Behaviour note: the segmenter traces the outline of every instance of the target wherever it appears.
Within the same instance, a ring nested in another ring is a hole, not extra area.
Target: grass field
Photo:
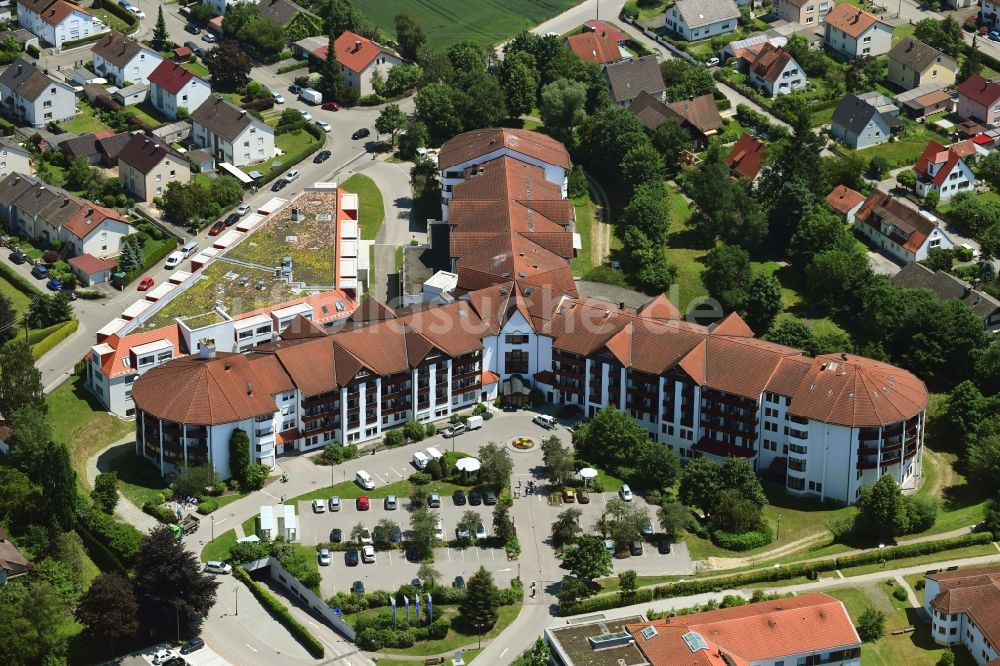
[[[395,34],[394,19],[398,13],[405,12],[414,18],[427,37],[427,42],[442,50],[455,42],[468,40],[484,45],[496,44],[522,30],[528,29],[578,4],[575,0],[509,0],[503,3],[486,0],[429,0],[418,2],[400,2],[396,0],[368,0],[357,4],[358,11],[364,16],[372,20],[388,34]]]
[[[231,529],[216,537],[215,541],[210,541],[204,548],[201,553],[201,561],[218,560],[223,560],[228,557],[230,547],[236,544],[237,540],[235,529]]]
[[[580,235],[582,248],[578,251],[577,256],[572,259],[572,267],[574,275],[579,276],[583,275],[595,265],[591,252],[591,236],[595,210],[594,204],[586,195],[572,199],[576,214],[576,232]]]
[[[361,238],[365,240],[374,240],[384,220],[385,214],[382,194],[380,190],[372,179],[362,174],[354,174],[340,185],[347,191],[358,194],[360,210],[359,218]]]
[[[80,111],[72,120],[64,121],[58,124],[66,131],[78,134],[94,133],[110,128],[97,118],[94,109],[90,106],[86,104],[78,102],[77,107]]]
[[[30,302],[30,298],[24,293],[16,288],[7,280],[0,277],[0,293],[10,300],[12,307],[19,313],[23,313],[27,308]]]
[[[105,412],[97,401],[84,386],[84,380],[78,376],[68,380],[47,396],[49,412],[59,417],[52,419],[54,441],[67,443],[73,467],[77,474],[79,487],[85,491],[90,491],[86,479],[86,461],[97,452],[112,443],[134,432],[134,424]]]

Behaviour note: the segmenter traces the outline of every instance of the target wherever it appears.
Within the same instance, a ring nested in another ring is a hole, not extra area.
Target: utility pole
[[[239,588],[238,586],[234,588],[235,596],[235,615],[238,616],[238,594]]]

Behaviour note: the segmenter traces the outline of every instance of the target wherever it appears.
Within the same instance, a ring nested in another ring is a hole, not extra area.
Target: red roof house
[[[826,198],[826,202],[836,211],[847,217],[849,222],[853,222],[853,216],[864,202],[866,198],[862,194],[854,190],[843,185],[837,185]]]
[[[752,181],[756,179],[759,174],[763,159],[765,155],[767,145],[745,132],[740,137],[725,160],[734,175],[742,176]]]
[[[379,68],[384,76],[389,68],[403,63],[400,58],[380,45],[373,41],[349,31],[345,31],[335,41],[334,46],[337,58],[342,67],[346,84],[358,89],[361,96],[373,93],[370,78],[375,68]],[[321,60],[325,61],[328,55],[329,47],[325,45],[315,49],[312,53]]]
[[[975,73],[958,86],[959,99],[957,111],[957,115],[963,120],[973,120],[993,126],[1000,124],[1000,110],[997,105],[1000,101],[1000,83],[987,79]]]
[[[617,43],[609,33],[602,31],[589,31],[569,36],[566,41],[567,47],[583,61],[588,63],[603,64],[617,61],[622,59],[622,55]]]
[[[628,35],[617,28],[603,21],[597,20],[589,20],[584,23],[584,30],[596,32],[605,32],[620,45],[624,44],[629,39]]]
[[[931,141],[917,160],[914,170],[917,174],[916,193],[923,198],[930,191],[937,191],[942,199],[947,199],[961,191],[973,190],[975,183],[975,177],[959,152],[950,147],[946,148],[936,141]]]

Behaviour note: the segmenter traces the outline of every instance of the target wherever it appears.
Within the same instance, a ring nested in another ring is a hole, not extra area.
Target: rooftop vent
[[[623,646],[633,642],[631,635],[625,631],[619,631],[602,634],[597,636],[587,637],[592,649],[597,650]]]
[[[199,342],[199,350],[200,358],[204,360],[215,358],[216,348],[214,342],[207,339],[204,339]]]
[[[246,385],[247,389],[247,395],[253,395],[253,385],[251,382],[247,381]]]

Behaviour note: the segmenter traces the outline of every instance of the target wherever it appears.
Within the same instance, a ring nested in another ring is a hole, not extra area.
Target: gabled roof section
[[[471,161],[503,148],[523,154],[551,165],[568,169],[571,165],[568,151],[562,143],[544,134],[528,130],[505,128],[488,128],[463,133],[449,140],[441,147],[438,157],[438,165],[440,169],[447,169],[456,165]]]
[[[837,185],[826,198],[826,202],[835,210],[844,215],[846,215],[865,201],[864,195],[844,185]]]
[[[166,159],[171,158],[177,164],[187,168],[187,159],[172,148],[164,141],[137,133],[133,135],[129,141],[117,156],[119,160],[144,174],[148,173]]]
[[[32,64],[22,57],[17,57],[0,75],[0,85],[10,89],[29,101],[34,101],[50,86],[58,86],[68,91],[72,89],[62,83],[56,81],[44,74]]]
[[[40,15],[43,21],[53,26],[58,26],[69,16],[75,11],[88,16],[94,16],[79,5],[70,3],[63,0],[54,0]]]
[[[717,323],[710,327],[711,334],[715,335],[752,338],[755,334],[735,310]]]
[[[733,0],[678,0],[676,8],[683,18],[685,25],[693,29],[711,25],[719,22],[737,19],[740,15],[739,10]]]
[[[856,214],[856,219],[869,226],[882,235],[882,221],[890,228],[889,238],[905,249],[915,253],[937,227],[917,211],[885,192],[875,189],[862,205]]]
[[[160,55],[148,49],[132,38],[116,30],[112,30],[101,38],[93,47],[92,52],[119,69],[126,67],[139,52],[145,52],[148,56],[158,59],[163,59]]]
[[[396,315],[393,309],[373,298],[367,298],[359,303],[357,307],[348,320],[352,322],[362,322],[366,323],[396,319]]]
[[[100,228],[105,221],[115,221],[125,224],[129,223],[117,211],[94,204],[90,204],[80,208],[77,212],[63,223],[63,228],[82,240]]]
[[[837,5],[827,14],[822,22],[850,36],[856,38],[860,36],[875,24],[880,24],[891,28],[889,24],[868,12],[845,3]]]
[[[911,36],[906,36],[888,52],[888,60],[897,62],[906,67],[921,72],[937,62],[948,69],[954,69],[955,64],[954,60],[937,49]]]
[[[286,326],[280,335],[281,339],[286,341],[319,338],[326,338],[327,334],[323,329],[309,319],[301,315],[296,315]]]
[[[723,124],[717,107],[711,94],[700,96],[667,104],[669,108],[679,115],[686,122],[703,134],[709,135],[722,128]]]
[[[993,81],[987,79],[978,74],[973,74],[958,86],[958,91],[960,95],[968,98],[976,104],[989,107],[996,103],[1000,98],[1000,83]]]
[[[614,62],[621,59],[622,55],[616,39],[605,30],[587,31],[567,37],[567,42],[569,49],[585,62],[599,64]]]
[[[382,54],[392,55],[380,45],[366,38],[349,31],[346,31],[336,38],[334,45],[339,63],[354,72],[360,74]],[[316,52],[317,56],[325,61],[328,51],[328,46],[323,46]]]
[[[652,54],[638,58],[606,64],[604,68],[605,76],[609,85],[612,97],[616,103],[634,99],[643,91],[658,96],[665,90],[665,86],[657,59]]]
[[[727,164],[733,172],[749,180],[753,181],[759,173],[766,151],[767,145],[744,131],[725,160]]]
[[[754,58],[750,66],[751,71],[759,77],[772,83],[774,83],[784,70],[788,64],[793,60],[792,55],[780,47],[776,47],[768,42],[763,45]]]
[[[215,95],[211,96],[191,114],[192,121],[204,127],[214,134],[232,143],[242,134],[245,129],[253,125],[264,131],[271,131],[269,126],[257,119],[251,113]]]
[[[170,60],[164,60],[150,74],[148,78],[150,85],[157,85],[172,95],[178,94],[182,88],[188,84],[191,80],[196,78],[207,84],[204,80],[194,74],[194,73],[175,62]]]
[[[939,187],[944,184],[949,175],[962,160],[958,153],[951,148],[946,148],[936,141],[931,140],[919,158],[914,169],[918,176],[932,178],[933,184]],[[938,169],[931,175],[931,165],[940,165]]]
[[[847,93],[834,111],[831,124],[840,126],[853,133],[857,134],[864,130],[873,117],[880,115],[874,107],[853,94]]]

